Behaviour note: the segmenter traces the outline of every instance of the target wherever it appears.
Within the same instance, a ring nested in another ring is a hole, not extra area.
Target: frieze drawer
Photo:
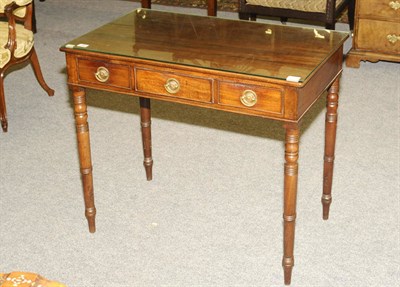
[[[193,75],[182,74],[178,72],[165,72],[144,68],[138,67],[135,69],[136,87],[136,91],[164,96],[180,98],[199,102],[212,103],[213,98],[212,95],[212,79],[200,77]]]
[[[79,82],[84,84],[88,83],[98,85],[110,86],[127,89],[131,89],[130,72],[130,67],[127,65],[115,64],[107,62],[91,60],[86,59],[78,58],[77,62],[78,66],[78,78]]]
[[[221,81],[218,85],[218,104],[233,107],[245,108],[282,116],[284,112],[284,91],[280,88],[273,86],[274,85],[269,86],[249,85],[226,81]]]

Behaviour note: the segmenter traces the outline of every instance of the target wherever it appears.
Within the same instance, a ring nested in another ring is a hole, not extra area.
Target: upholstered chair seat
[[[46,91],[49,96],[53,95],[55,91],[48,87],[43,77],[36,52],[34,46],[34,38],[32,28],[33,0],[0,0],[0,118],[3,131],[6,132],[8,127],[4,89],[4,79],[6,70],[12,66],[26,61],[30,62],[37,79],[41,87]]]
[[[283,0],[246,0],[247,4],[252,5],[256,5],[274,8],[289,9],[298,11],[311,12],[317,12],[326,13],[326,0],[297,0],[293,1]],[[336,8],[340,6],[345,0],[336,0]]]
[[[34,43],[33,36],[33,32],[27,29],[25,29],[23,25],[16,24],[16,48],[14,52],[14,57],[21,58],[25,56],[30,52],[32,48]],[[4,67],[11,59],[11,50],[4,48],[6,46],[8,39],[8,22],[0,22],[0,68]]]
[[[350,30],[353,28],[354,8],[354,0],[239,0],[239,17],[242,19],[250,19],[254,20],[257,15],[280,17],[282,21],[287,21],[288,18],[294,18],[314,21],[323,22],[328,29],[334,29],[337,16],[348,6]]]

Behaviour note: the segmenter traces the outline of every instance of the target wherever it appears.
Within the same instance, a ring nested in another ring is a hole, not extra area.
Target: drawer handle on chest
[[[398,1],[394,2],[396,1],[391,1],[389,4],[389,5],[392,9],[396,10],[400,8],[400,2]]]
[[[250,90],[247,90],[243,91],[242,95],[240,98],[241,103],[245,106],[250,107],[254,106],[257,102],[257,95],[254,91]]]
[[[99,67],[97,70],[97,72],[95,74],[96,79],[101,82],[106,82],[109,78],[109,74],[110,76],[108,69],[104,67]]]
[[[164,86],[167,92],[171,94],[174,94],[178,92],[180,88],[180,84],[178,80],[173,78],[169,78]]]
[[[394,44],[398,41],[400,40],[400,36],[394,35],[395,34],[391,35],[389,34],[388,36],[387,34],[387,39],[390,43]]]

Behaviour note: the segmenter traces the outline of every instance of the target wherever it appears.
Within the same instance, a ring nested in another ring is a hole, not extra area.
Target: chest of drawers
[[[375,62],[382,60],[400,62],[400,0],[363,0],[356,2],[355,21],[355,26],[353,40],[353,46],[346,59],[346,65],[349,67],[359,68],[361,60]]]

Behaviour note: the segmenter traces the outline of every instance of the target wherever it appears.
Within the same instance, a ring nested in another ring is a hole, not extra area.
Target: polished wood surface
[[[382,60],[400,62],[400,0],[364,0],[356,2],[355,26],[353,38],[353,46],[346,58],[346,66],[356,68],[360,68],[360,61],[365,61],[376,62]]]
[[[320,29],[301,28],[288,26],[257,23],[253,23],[249,21],[229,20],[213,17],[206,17],[173,13],[165,13],[153,10],[139,9],[69,42],[69,46],[89,52],[99,52],[113,55],[161,62],[208,69],[286,80],[288,76],[300,77],[299,82],[304,83],[314,70],[326,61],[348,37],[348,33],[333,32]],[[294,49],[301,42],[302,49]]]
[[[84,189],[85,212],[91,233],[95,231],[95,214],[92,169],[85,88],[122,93],[139,97],[144,163],[147,180],[151,180],[153,163],[151,141],[151,99],[155,99],[278,120],[283,122],[286,133],[285,142],[284,195],[284,251],[282,263],[284,271],[285,284],[290,284],[294,260],[294,248],[300,127],[301,119],[324,92],[328,90],[325,141],[325,155],[323,187],[323,219],[327,217],[331,195],[338,101],[339,79],[342,70],[343,44],[349,34],[291,27],[170,13],[139,9],[68,43],[60,48],[66,55],[68,82],[73,94],[81,171]],[[255,38],[254,44],[248,47],[239,44],[246,36]],[[242,63],[243,67],[237,67],[238,61]],[[294,74],[300,77],[293,79]],[[261,35],[262,40],[256,40]]]
[[[284,281],[286,285],[291,284],[291,279],[292,269],[294,265],[294,241],[295,231],[296,209],[297,186],[298,178],[298,168],[299,146],[299,140],[300,134],[299,125],[296,123],[285,124],[286,135],[285,136],[285,154],[284,177],[284,212],[283,216],[284,220],[284,253],[282,263],[284,270]]]
[[[323,182],[323,193],[322,197],[323,213],[323,219],[326,220],[329,218],[329,210],[332,199],[331,193],[333,176],[333,170],[335,154],[335,146],[336,138],[337,120],[338,116],[337,112],[338,106],[339,81],[338,77],[331,86],[328,91],[326,107],[327,107],[325,120],[325,150],[324,159]]]

